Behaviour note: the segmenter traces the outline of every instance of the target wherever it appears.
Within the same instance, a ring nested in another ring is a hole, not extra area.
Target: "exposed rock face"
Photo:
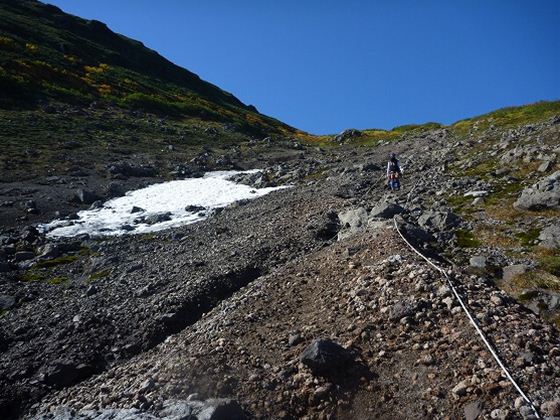
[[[560,248],[560,224],[555,224],[557,225],[552,225],[545,228],[541,231],[538,238],[542,247],[552,249],[556,248]]]
[[[360,137],[362,134],[359,130],[355,129],[348,129],[334,137],[335,142],[343,143],[355,138]]]
[[[537,210],[545,208],[552,208],[556,209],[560,208],[560,171],[558,171],[530,187],[522,191],[522,194],[514,204],[514,208],[522,210]]]
[[[441,231],[450,229],[458,226],[460,222],[460,218],[452,212],[443,210],[431,210],[422,214],[418,219],[418,224],[422,227],[430,229],[436,229]]]
[[[396,215],[403,213],[405,209],[399,205],[395,203],[387,202],[382,202],[373,208],[370,213],[370,216],[374,218],[381,218],[386,219],[391,218]]]

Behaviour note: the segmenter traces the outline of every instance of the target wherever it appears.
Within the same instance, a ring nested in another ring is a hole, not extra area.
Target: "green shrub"
[[[457,239],[457,243],[459,247],[466,248],[474,248],[480,246],[481,242],[475,238],[472,232],[460,229],[455,232],[455,234]]]
[[[62,256],[60,257],[48,260],[38,262],[35,267],[43,268],[47,268],[70,263],[75,261],[80,257],[76,256]]]

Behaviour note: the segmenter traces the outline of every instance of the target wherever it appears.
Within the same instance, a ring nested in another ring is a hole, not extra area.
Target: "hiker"
[[[391,153],[389,161],[387,165],[387,173],[388,185],[391,190],[400,190],[400,177],[402,173],[402,170],[398,160],[396,157],[395,153]]]

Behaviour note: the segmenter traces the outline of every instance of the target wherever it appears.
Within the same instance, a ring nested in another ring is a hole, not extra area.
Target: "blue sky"
[[[390,128],[397,125],[435,121],[447,123],[502,107],[560,98],[560,0],[458,0],[454,1],[374,0],[163,0],[46,0],[68,12],[82,17],[104,21],[115,31],[139,40],[171,60],[235,95],[245,103],[255,105],[260,111],[301,129],[318,134],[339,132],[346,128]]]

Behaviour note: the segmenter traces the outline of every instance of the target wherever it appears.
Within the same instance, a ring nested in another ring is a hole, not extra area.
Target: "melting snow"
[[[240,172],[236,171],[207,172],[204,177],[165,182],[129,192],[124,196],[109,200],[101,208],[79,211],[77,220],[58,220],[39,226],[49,237],[70,237],[86,233],[94,236],[148,233],[195,222],[205,219],[213,209],[224,207],[239,200],[256,198],[285,187],[255,188],[228,180],[235,174],[258,172],[258,170]],[[188,205],[203,208],[203,210],[187,209]],[[161,221],[147,220],[160,217]],[[133,207],[141,208],[135,212],[132,212]]]

